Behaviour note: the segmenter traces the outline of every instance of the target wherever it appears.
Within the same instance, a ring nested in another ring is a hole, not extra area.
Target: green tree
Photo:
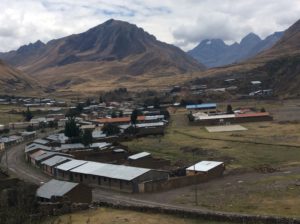
[[[139,110],[135,109],[132,111],[131,118],[131,125],[132,123],[135,127],[136,126],[137,120],[140,113]]]
[[[165,110],[161,110],[160,113],[161,114],[165,116],[163,117],[167,120],[169,120],[170,116],[170,114],[168,110],[164,109]]]
[[[227,105],[227,114],[234,114],[233,110],[231,105],[229,105],[231,104]]]
[[[82,141],[82,143],[86,146],[88,146],[93,142],[92,131],[88,129],[86,129],[83,133],[81,137]]]
[[[104,101],[103,97],[101,95],[99,98],[99,103],[103,103]]]
[[[119,111],[119,117],[123,117],[123,111]]]
[[[66,121],[64,133],[67,137],[72,138],[74,138],[79,137],[81,132],[80,129],[77,125],[74,117],[70,117],[69,116],[68,121]]]
[[[104,132],[107,136],[116,135],[120,133],[120,129],[119,126],[118,126],[114,124],[108,123],[109,124],[105,124],[102,128],[103,134]]]
[[[26,112],[23,112],[23,115],[25,119],[25,121],[30,121],[33,117],[32,113],[29,108],[28,106]]]
[[[117,116],[117,115],[116,111],[112,111],[111,116],[112,118],[116,118]]]
[[[90,98],[87,98],[86,102],[85,103],[86,106],[90,106],[91,105],[91,101]]]
[[[153,104],[154,108],[159,109],[160,107],[160,99],[158,97],[154,97],[153,102]]]

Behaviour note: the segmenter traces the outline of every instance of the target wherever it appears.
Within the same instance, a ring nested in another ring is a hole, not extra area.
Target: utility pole
[[[197,186],[197,182],[196,180],[195,187],[195,205],[198,206],[198,197]],[[194,175],[196,175],[196,169],[195,164],[196,166],[195,161],[195,150],[193,150],[193,156],[194,170]]]
[[[9,149],[5,148],[5,154],[6,168],[6,172],[8,175],[8,163],[7,150]]]

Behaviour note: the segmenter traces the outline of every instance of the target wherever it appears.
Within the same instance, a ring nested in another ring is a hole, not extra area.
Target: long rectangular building
[[[127,192],[139,192],[139,184],[140,184],[146,181],[155,180],[159,180],[168,179],[169,175],[167,172],[163,171],[142,168],[120,165],[108,164],[104,163],[92,162],[85,162],[78,160],[73,160],[66,163],[56,167],[57,171],[57,178],[65,180],[73,181],[90,185],[95,186]]]

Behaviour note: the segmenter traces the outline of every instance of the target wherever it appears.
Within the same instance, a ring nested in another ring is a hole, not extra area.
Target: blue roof
[[[188,105],[187,104],[186,109],[212,109],[216,108],[217,105],[214,103],[203,103],[205,104],[200,104]]]

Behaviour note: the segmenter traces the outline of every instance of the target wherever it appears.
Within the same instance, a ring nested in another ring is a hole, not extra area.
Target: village
[[[254,111],[248,108],[234,110],[229,104],[226,111],[219,111],[216,103],[191,104],[183,106],[178,103],[171,105],[151,105],[146,107],[135,105],[131,102],[115,102],[103,103],[89,102],[87,106],[82,103],[68,108],[65,114],[49,110],[48,114],[44,117],[33,118],[26,122],[9,123],[8,128],[20,133],[0,138],[1,149],[3,152],[7,148],[25,141],[29,141],[24,150],[24,155],[26,162],[39,169],[57,181],[51,180],[48,184],[63,185],[68,181],[74,182],[93,187],[97,187],[132,193],[139,193],[152,192],[172,189],[200,183],[222,176],[226,165],[225,161],[196,161],[178,166],[172,165],[170,160],[157,157],[146,151],[133,152],[124,142],[149,136],[163,136],[170,119],[169,109],[185,108],[186,118],[190,126],[206,126],[207,132],[237,131],[246,130],[240,123],[269,121],[273,119],[269,112],[263,111]],[[56,131],[42,138],[37,138],[36,131],[46,127],[52,127]],[[37,194],[41,199],[50,201],[60,199],[57,192],[53,192],[44,199],[43,194]],[[27,104],[38,100],[21,100],[25,107],[30,108],[41,105]],[[56,104],[54,100],[42,98],[41,102]],[[73,202],[86,202],[87,200],[84,196],[81,200],[75,198]],[[47,183],[40,188],[50,188]]]
[[[204,203],[213,203],[210,208],[214,209],[214,200],[206,199],[204,187],[208,185],[212,189],[217,186],[215,182],[225,183],[233,178],[241,178],[249,172],[264,178],[286,169],[285,164],[295,158],[295,151],[289,150],[296,146],[274,137],[284,128],[289,132],[296,124],[297,117],[290,116],[285,109],[293,107],[297,103],[286,101],[287,106],[280,105],[270,94],[244,97],[224,102],[220,96],[224,92],[205,90],[207,86],[196,87],[192,84],[189,88],[176,86],[164,92],[156,93],[150,92],[139,94],[147,97],[132,101],[132,94],[123,89],[117,90],[107,97],[64,100],[16,97],[2,97],[1,104],[4,109],[3,115],[11,117],[0,128],[0,149],[2,157],[2,173],[20,172],[18,178],[33,181],[39,186],[35,191],[35,197],[42,209],[42,215],[62,214],[73,209],[87,209],[86,205],[101,201],[108,194],[114,197],[120,193],[124,199],[133,198],[152,201],[151,196],[162,195],[169,203],[177,205],[179,201],[189,206],[198,206]],[[256,84],[250,84],[249,91],[260,91]],[[122,99],[115,99],[115,92],[124,92]],[[281,147],[283,151],[274,152],[273,148]],[[274,157],[271,163],[268,159],[269,154]],[[165,196],[175,194],[179,192],[177,197]],[[194,91],[204,90],[201,94]],[[236,180],[239,185],[243,180]],[[15,159],[12,153],[18,154]]]

